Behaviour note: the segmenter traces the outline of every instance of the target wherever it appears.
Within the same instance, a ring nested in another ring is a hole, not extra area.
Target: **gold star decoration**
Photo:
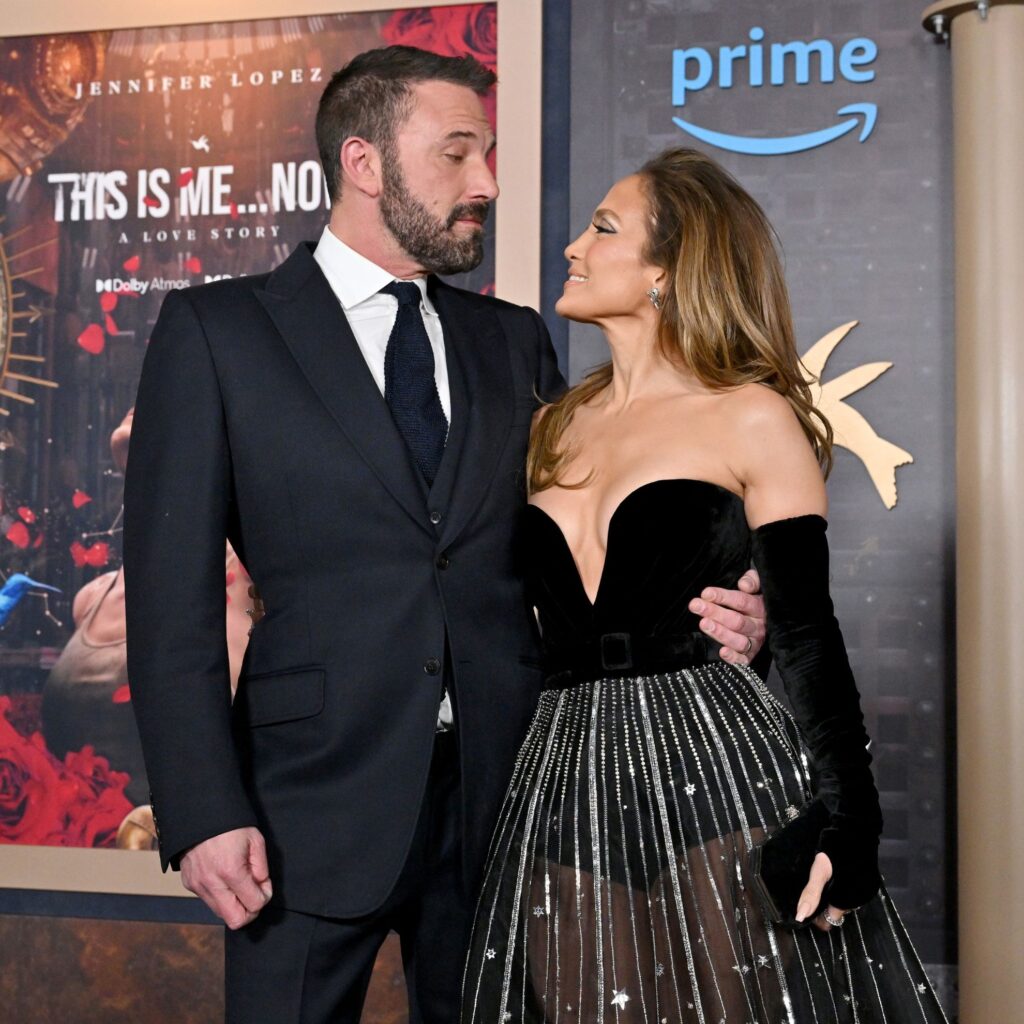
[[[805,378],[809,384],[814,405],[833,425],[835,443],[849,450],[861,460],[887,509],[892,509],[897,501],[896,467],[914,462],[911,453],[881,437],[861,413],[846,403],[845,399],[874,381],[892,366],[892,362],[877,362],[858,366],[827,382],[821,380],[826,363],[834,350],[859,321],[851,321],[832,330],[815,343],[802,357]]]

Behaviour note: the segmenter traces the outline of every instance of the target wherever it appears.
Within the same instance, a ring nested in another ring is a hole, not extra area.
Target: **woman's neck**
[[[704,390],[691,372],[666,358],[657,342],[653,326],[644,325],[639,329],[602,327],[611,355],[612,379],[608,388],[601,396],[601,403],[609,413],[621,411],[634,402],[673,393],[677,394],[682,390]]]

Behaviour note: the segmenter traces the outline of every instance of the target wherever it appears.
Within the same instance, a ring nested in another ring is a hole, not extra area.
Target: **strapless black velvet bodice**
[[[525,568],[529,598],[536,607],[543,636],[547,672],[561,687],[589,678],[658,671],[716,660],[719,644],[698,631],[698,617],[688,610],[688,603],[709,585],[732,589],[750,565],[751,542],[742,500],[728,489],[705,481],[682,478],[653,481],[629,493],[615,510],[609,523],[605,563],[594,603],[588,597],[560,526],[538,506],[528,505],[525,529]]]

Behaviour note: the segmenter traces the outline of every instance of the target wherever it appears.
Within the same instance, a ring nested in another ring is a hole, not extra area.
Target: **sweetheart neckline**
[[[662,478],[646,482],[633,489],[622,498],[610,516],[605,541],[605,555],[593,600],[589,595],[579,570],[579,564],[561,526],[553,516],[537,504],[527,502],[527,508],[537,510],[555,528],[574,568],[575,577],[581,593],[591,612],[595,610],[600,600],[609,559],[609,550],[612,528],[616,518],[625,505],[638,494],[657,485],[672,484],[694,484],[713,488],[743,503],[742,497],[725,486],[709,481],[696,478],[679,477],[681,478]]]

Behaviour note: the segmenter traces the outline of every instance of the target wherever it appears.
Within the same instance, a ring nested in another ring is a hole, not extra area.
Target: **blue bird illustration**
[[[61,593],[60,589],[55,587],[38,582],[21,573],[15,573],[10,576],[0,589],[0,627],[4,626],[12,613],[23,597],[32,590],[39,590],[57,593]]]

